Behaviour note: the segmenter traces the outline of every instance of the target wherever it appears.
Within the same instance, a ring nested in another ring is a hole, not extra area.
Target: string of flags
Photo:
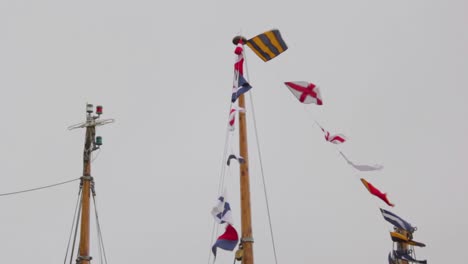
[[[234,53],[237,55],[236,61],[234,65],[234,80],[232,92],[231,103],[235,103],[239,96],[249,91],[252,87],[243,76],[243,64],[244,60],[243,53],[244,52],[242,39],[240,39],[238,44],[237,45]]]
[[[243,45],[245,44],[261,59],[266,62],[278,56],[288,48],[281,35],[278,29],[274,29],[258,35],[248,40],[243,39],[242,37],[238,38],[234,52],[236,56],[234,66],[234,76],[231,99],[232,107],[229,114],[228,127],[231,132],[235,131],[236,112],[246,112],[237,106],[237,100],[241,95],[246,93],[252,89],[252,86],[244,76],[243,66],[244,60],[244,50]],[[416,228],[392,212],[380,208],[383,218],[394,226],[394,232],[390,232],[392,241],[404,245],[389,253],[388,258],[389,264],[397,264],[402,261],[426,264],[427,260],[417,260],[416,261],[413,246],[424,247],[424,244],[413,240],[412,236]],[[239,240],[237,232],[233,225],[230,205],[226,200],[224,194],[218,198],[218,204],[212,209],[212,214],[218,224],[226,224],[226,230],[216,241],[212,247],[212,252],[216,258],[217,247],[231,252],[237,245]],[[314,104],[322,107],[324,102],[322,96],[320,87],[313,83],[305,81],[289,81],[284,84],[298,101],[303,104]],[[354,169],[360,172],[373,172],[382,170],[385,166],[378,164],[368,164],[356,163],[351,160],[341,151],[338,152],[346,163]],[[364,178],[359,178],[370,194],[378,198],[391,207],[395,206],[388,198],[386,193],[381,191]],[[326,141],[336,145],[342,144],[348,141],[346,136],[342,134],[332,134],[315,121],[324,134],[324,137]],[[241,164],[245,162],[242,157],[231,153],[228,157],[226,161],[227,166],[230,166],[232,159],[236,160]]]
[[[414,255],[414,248],[408,249],[408,247],[418,246],[422,247],[426,246],[423,243],[412,240],[412,234],[417,229],[404,220],[393,213],[384,209],[380,209],[385,220],[394,225],[394,230],[396,231],[390,233],[392,241],[400,244],[397,248],[397,250],[393,250],[388,256],[389,264],[398,264],[401,260],[415,263],[426,264],[428,260],[417,260],[411,255]],[[293,82],[286,82],[284,83],[294,96],[298,99],[300,103],[309,104],[323,105],[323,101],[319,87],[312,83],[303,81],[297,81]],[[363,172],[378,171],[383,169],[383,165],[375,164],[370,165],[366,164],[357,164],[353,162],[341,151],[339,151],[340,154],[345,161],[352,167],[358,171]],[[382,192],[377,188],[365,179],[361,178],[361,181],[369,193],[379,198],[389,206],[394,207],[395,205],[388,199],[387,194]],[[325,135],[325,140],[333,144],[341,144],[346,142],[347,138],[342,134],[332,134],[316,122]]]

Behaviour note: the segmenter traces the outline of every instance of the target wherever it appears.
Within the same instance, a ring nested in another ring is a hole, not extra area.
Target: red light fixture
[[[103,112],[103,107],[101,105],[97,105],[99,106],[96,106],[96,114],[101,115]]]

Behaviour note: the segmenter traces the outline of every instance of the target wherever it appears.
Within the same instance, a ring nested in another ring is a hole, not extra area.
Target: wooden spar
[[[95,107],[97,115],[93,115],[93,104],[87,104],[86,107],[87,116],[85,122],[79,123],[68,127],[69,130],[86,127],[85,141],[83,155],[83,175],[81,178],[81,183],[80,187],[82,196],[80,205],[81,219],[79,244],[78,255],[76,261],[77,264],[90,264],[91,260],[90,251],[90,201],[91,195],[95,196],[93,178],[91,175],[91,157],[92,152],[99,149],[102,144],[102,137],[96,137],[96,126],[101,126],[107,124],[113,123],[115,119],[99,119],[102,113],[103,107],[99,105]],[[74,239],[73,245],[75,245],[75,241]],[[100,244],[103,241],[99,241]]]
[[[239,111],[239,138],[240,156],[244,158],[244,162],[240,164],[240,170],[241,214],[241,241],[243,248],[243,256],[242,260],[243,264],[253,264],[253,246],[252,227],[251,214],[250,191],[249,170],[247,136],[246,114],[245,111]],[[243,93],[238,99],[240,108],[245,110],[245,99]]]
[[[83,170],[82,185],[81,218],[80,237],[79,250],[79,254],[77,259],[77,263],[82,264],[89,264],[91,259],[89,255],[90,239],[90,206],[91,184],[92,180],[91,173],[91,153],[93,150],[93,144],[95,136],[95,126],[87,126],[86,131],[85,142],[83,156]]]
[[[407,251],[409,247],[407,243],[401,242],[397,242],[397,250],[404,252],[408,252]],[[398,229],[395,231],[407,237],[410,237],[410,233],[405,230],[399,229]],[[405,260],[397,260],[399,264],[409,264],[409,262]]]

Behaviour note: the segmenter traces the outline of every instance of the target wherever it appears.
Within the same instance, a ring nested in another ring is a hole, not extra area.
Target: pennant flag
[[[423,243],[415,241],[409,238],[409,237],[397,232],[390,232],[391,238],[393,242],[404,243],[415,246],[421,247],[425,247],[426,245]]]
[[[233,85],[232,95],[231,102],[234,103],[240,95],[241,95],[249,91],[252,87],[245,79],[243,76],[244,75],[238,75],[237,82],[235,85]]]
[[[321,127],[320,127],[325,134],[325,137],[326,141],[330,142],[334,144],[340,144],[345,142],[346,141],[346,137],[345,136],[341,134],[337,134],[333,135],[332,134]]]
[[[286,82],[284,83],[289,89],[293,94],[301,103],[308,104],[315,103],[313,104],[321,105],[323,104],[322,99],[320,92],[320,89],[315,84],[306,82],[304,81],[298,81],[296,82]]]
[[[384,201],[386,204],[393,207],[395,205],[388,200],[387,195],[386,193],[382,193],[381,191],[376,188],[371,184],[365,180],[366,179],[361,178],[361,181],[370,193]]]
[[[376,164],[374,165],[368,165],[360,164],[362,165],[355,164],[352,162],[340,151],[341,156],[345,159],[346,162],[357,170],[362,171],[375,171],[383,169],[383,166],[381,165]]]
[[[397,232],[390,232],[391,237],[392,241],[397,242],[403,243],[407,243],[409,240],[409,238],[407,236]]]
[[[417,260],[413,258],[413,257],[408,254],[407,253],[396,250],[397,251],[393,251],[393,255],[398,259],[415,263],[426,264],[427,264],[427,260]]]
[[[211,213],[217,223],[222,224],[224,223],[233,224],[233,219],[231,210],[230,205],[226,198],[226,194],[222,194],[218,199],[218,202],[216,206],[212,209]]]
[[[236,110],[237,109],[233,108],[230,110],[229,119],[229,129],[230,131],[234,131],[235,129],[235,122],[236,114]]]
[[[229,156],[227,161],[227,165],[230,166],[230,161],[233,159],[237,160],[240,164],[243,164],[245,162],[244,158],[240,156],[238,158],[236,155],[232,154],[230,155]]]
[[[395,214],[391,212],[380,208],[382,214],[385,220],[389,222],[395,226],[396,227],[400,229],[406,230],[408,232],[413,233],[416,229],[416,228],[412,226],[412,225]]]
[[[282,37],[278,29],[274,29],[269,31],[268,31],[258,35],[248,40],[247,39],[247,44],[255,53],[259,57],[265,62],[270,60],[277,56],[283,52],[288,48]]]
[[[237,232],[232,225],[228,224],[226,227],[226,229],[225,233],[218,237],[217,241],[215,243],[212,247],[212,251],[215,257],[216,257],[217,252],[217,248],[219,248],[230,251],[233,251],[236,246],[237,246],[238,240],[238,236]]]

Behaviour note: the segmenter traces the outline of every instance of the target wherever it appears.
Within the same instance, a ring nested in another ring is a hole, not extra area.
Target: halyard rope
[[[80,209],[79,205],[81,196],[81,192],[82,188],[80,187],[78,195],[73,218],[70,232],[69,239],[67,245],[66,254],[64,260],[64,264],[66,264],[67,256],[68,256],[69,248],[73,232],[75,225],[75,220],[77,219],[77,215]],[[75,244],[75,239],[74,242]]]
[[[54,187],[60,185],[61,185],[75,181],[80,180],[80,178],[75,178],[77,179],[74,179],[49,185],[35,188],[18,191],[6,193],[1,193],[0,196],[7,196],[12,195],[19,194],[27,192],[35,191],[48,188]]]

